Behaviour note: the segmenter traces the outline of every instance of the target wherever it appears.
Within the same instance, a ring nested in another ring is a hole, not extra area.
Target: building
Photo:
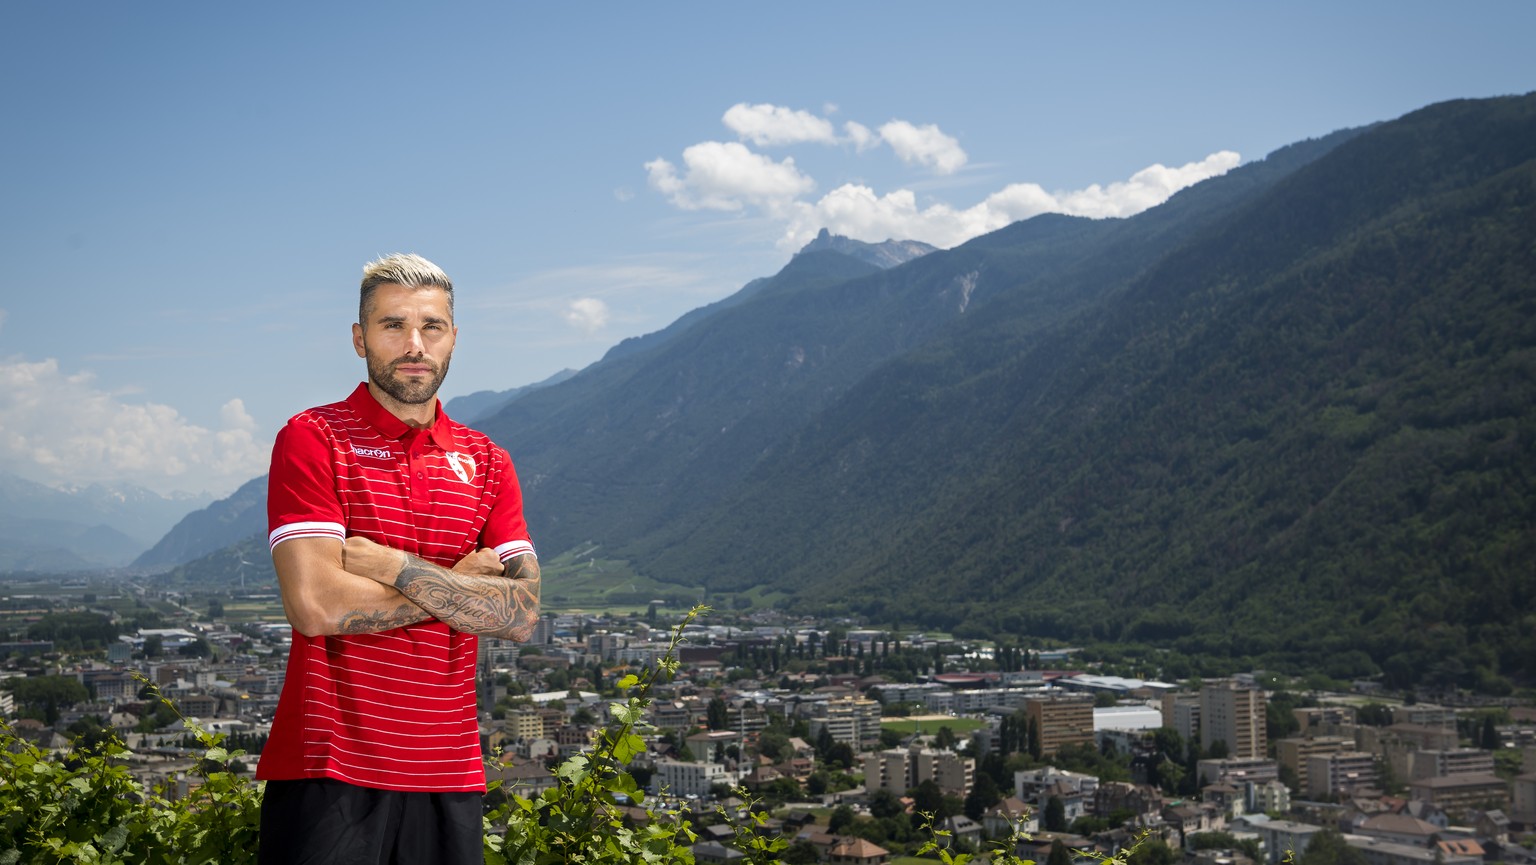
[[[1086,694],[1051,694],[1031,697],[1025,701],[1026,716],[1037,732],[1042,756],[1050,756],[1065,745],[1083,744],[1092,745],[1094,740],[1093,696]]]
[[[1416,704],[1414,705],[1397,705],[1392,708],[1393,723],[1410,725],[1436,727],[1455,730],[1457,721],[1455,709],[1429,704]]]
[[[1393,843],[1429,848],[1440,827],[1407,814],[1384,812],[1370,817],[1359,824],[1354,831],[1355,834]]]
[[[1259,758],[1241,758],[1232,757],[1221,759],[1206,759],[1197,761],[1197,776],[1202,786],[1223,782],[1239,785],[1249,783],[1265,783],[1279,779],[1279,766],[1275,761]]]
[[[1260,783],[1247,783],[1247,811],[1265,814],[1282,814],[1290,812],[1291,802],[1291,791],[1279,780]]]
[[[1199,693],[1179,692],[1165,693],[1161,698],[1162,726],[1175,730],[1185,742],[1195,741],[1200,732],[1200,697]]]
[[[1307,757],[1308,779],[1307,792],[1309,796],[1343,796],[1378,787],[1380,779],[1374,754],[1359,751],[1340,751],[1331,753],[1314,754]]]
[[[527,741],[543,737],[545,733],[545,720],[541,713],[527,709],[518,709],[511,712],[506,716],[504,726],[505,732],[511,739]]]
[[[1493,752],[1472,748],[1422,749],[1408,754],[1409,780],[1461,774],[1494,774]]]
[[[1504,809],[1510,806],[1510,787],[1496,775],[1479,773],[1473,774],[1450,775],[1410,781],[1410,799],[1428,802],[1444,810],[1455,819],[1468,810]]]
[[[969,794],[974,778],[974,761],[949,751],[914,748],[894,749],[863,754],[863,761],[866,791],[887,790],[901,796],[924,781],[931,780],[946,793],[962,797]]]
[[[1325,831],[1323,827],[1294,821],[1266,820],[1238,821],[1231,831],[1241,833],[1243,825],[1260,837],[1268,864],[1275,865],[1286,860],[1289,853],[1299,857],[1307,848],[1315,834]]]
[[[1303,731],[1310,735],[1339,735],[1341,731],[1351,730],[1356,726],[1357,710],[1352,706],[1335,704],[1320,706],[1296,708],[1291,711]]]
[[[809,731],[813,737],[819,738],[824,728],[834,741],[850,745],[856,751],[878,746],[881,720],[881,704],[877,701],[855,697],[845,697],[825,701],[814,706],[809,721]]]
[[[1536,824],[1536,770],[1518,776],[1514,779],[1513,790],[1513,803],[1510,815],[1512,819],[1528,826]],[[1536,761],[1532,761],[1526,765],[1536,765]]]
[[[1350,835],[1345,838],[1347,845],[1361,852],[1369,865],[1483,865],[1482,857],[1451,853],[1438,849],[1391,842],[1364,836]]]
[[[1202,748],[1209,752],[1218,741],[1225,744],[1229,758],[1263,758],[1267,756],[1266,702],[1262,691],[1255,688],[1240,687],[1232,683],[1217,683],[1203,687],[1200,693],[1200,739]]]
[[[728,785],[734,783],[734,777],[728,773],[723,765],[715,763],[686,762],[668,759],[656,760],[651,786],[653,792],[683,797],[704,797],[710,795],[712,788],[718,784]]]
[[[1014,772],[1015,797],[1026,803],[1033,803],[1037,814],[1044,814],[1051,799],[1060,800],[1066,822],[1070,823],[1077,818],[1087,815],[1095,802],[1100,781],[1096,776],[1063,770],[1049,766],[1039,769]]]
[[[1291,737],[1278,740],[1274,743],[1277,761],[1279,765],[1290,770],[1296,778],[1296,792],[1301,793],[1309,790],[1308,758],[1315,755],[1324,755],[1349,750],[1355,750],[1354,740],[1336,736],[1319,736],[1312,738]]]

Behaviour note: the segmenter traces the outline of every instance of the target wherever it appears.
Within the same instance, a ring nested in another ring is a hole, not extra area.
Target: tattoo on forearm
[[[408,600],[457,630],[520,641],[530,638],[539,615],[541,577],[536,558],[525,553],[508,563],[506,576],[489,577],[460,574],[408,555],[394,585]]]
[[[342,634],[353,634],[374,633],[400,627],[429,619],[431,615],[413,604],[402,604],[392,612],[355,610],[344,614],[338,623],[337,633]]]

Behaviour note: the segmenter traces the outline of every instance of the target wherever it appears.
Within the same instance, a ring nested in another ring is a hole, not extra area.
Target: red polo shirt
[[[299,537],[363,537],[447,567],[481,546],[495,549],[504,561],[533,550],[522,514],[520,490],[510,457],[487,437],[449,419],[438,403],[433,427],[414,430],[384,409],[363,383],[346,400],[299,413],[279,432],[273,448],[268,501],[271,546]],[[295,631],[277,713],[256,774],[262,780],[328,777],[366,787],[414,791],[485,790],[476,708],[475,677],[477,638],[434,620],[374,634],[307,637]]]

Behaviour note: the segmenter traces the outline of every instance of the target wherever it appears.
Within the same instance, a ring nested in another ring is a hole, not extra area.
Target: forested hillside
[[[980,634],[1138,640],[1286,666],[1325,663],[1332,673],[1503,687],[1506,677],[1530,677],[1536,653],[1533,434],[1536,430],[1536,195],[1536,99],[1522,98],[1442,104],[1367,130],[1306,144],[1196,187],[1135,219],[1097,222],[1045,216],[891,270],[838,280],[830,261],[799,261],[758,294],[639,359],[591,403],[564,403],[558,416],[502,415],[489,425],[518,458],[544,544],[600,543],[655,576],[729,589],[768,584],[797,591],[797,604]]]

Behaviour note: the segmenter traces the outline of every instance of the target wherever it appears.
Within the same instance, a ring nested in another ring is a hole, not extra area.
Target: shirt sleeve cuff
[[[514,557],[524,554],[536,554],[533,544],[526,540],[515,540],[493,548],[503,563]]]
[[[269,533],[269,547],[274,548],[281,542],[295,538],[314,537],[334,538],[339,541],[345,541],[345,530],[343,524],[328,522],[296,522],[280,526]]]

